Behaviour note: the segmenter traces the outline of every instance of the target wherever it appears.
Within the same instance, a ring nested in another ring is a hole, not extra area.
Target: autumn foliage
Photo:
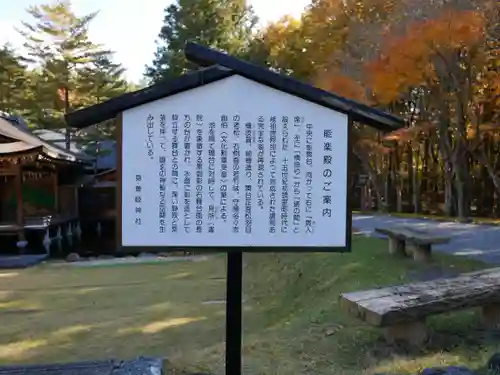
[[[500,102],[500,2],[496,0],[313,0],[300,19],[289,26],[282,22],[268,28],[268,41],[272,41],[272,55],[277,68],[342,96],[385,109],[406,119],[406,128],[382,135],[361,126],[356,126],[354,151],[363,172],[369,176],[369,189],[380,205],[393,210],[428,211],[436,210],[446,214],[467,215],[474,199],[479,207],[476,196],[484,197],[487,206],[500,215]],[[433,203],[425,200],[433,195]],[[429,208],[434,203],[438,208]]]
[[[380,57],[366,65],[367,81],[379,101],[383,103],[388,103],[397,99],[400,95],[413,87],[423,86],[435,84],[437,79],[436,70],[436,59],[440,56],[475,48],[478,44],[484,41],[485,35],[485,18],[476,11],[446,10],[434,19],[414,22],[409,25],[403,36],[389,34],[387,38]]]
[[[317,78],[316,83],[317,86],[327,91],[333,92],[344,97],[355,100],[361,102],[367,102],[366,91],[362,84],[350,77],[346,75],[339,72],[328,71],[322,74]]]
[[[406,127],[384,135],[356,122],[352,131],[353,151],[356,156],[352,172],[368,175],[370,179],[362,191],[376,199],[377,206],[399,211],[436,212],[465,217],[473,207],[486,207],[481,214],[500,216],[500,0],[312,0],[299,18],[286,16],[257,30],[253,28],[255,20],[245,1],[185,0],[167,6],[157,53],[147,74],[153,81],[175,76],[191,68],[184,56],[185,41],[194,39],[199,42],[313,84],[325,90],[396,114],[405,120]],[[35,33],[28,40],[32,46],[31,50],[42,63],[39,70],[29,70],[8,47],[0,49],[0,60],[4,73],[0,72],[0,110],[26,113],[31,121],[38,123],[50,120],[53,126],[64,126],[57,121],[68,104],[75,109],[113,96],[129,88],[123,80],[121,67],[107,59],[96,59],[90,67],[82,62],[77,70],[74,64],[79,53],[78,40],[85,40],[70,32],[66,37],[77,54],[61,65],[59,55],[49,56],[39,48],[43,40]],[[57,17],[47,16],[55,26],[48,29],[40,13],[32,10],[32,16],[38,17],[36,31],[52,39],[60,34]],[[68,82],[61,82],[69,65],[79,72]],[[69,95],[55,95],[63,83],[70,85]],[[113,133],[106,130],[103,134],[107,137]]]

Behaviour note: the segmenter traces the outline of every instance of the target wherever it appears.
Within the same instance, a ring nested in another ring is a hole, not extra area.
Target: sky
[[[104,44],[109,49],[115,51],[115,60],[123,65],[127,70],[126,76],[130,81],[137,82],[142,78],[145,65],[151,62],[156,49],[155,41],[160,30],[164,14],[163,10],[169,4],[171,0],[143,0],[139,1],[109,0],[73,0],[73,7],[77,15],[87,14],[99,10],[99,15],[95,18],[90,27],[89,33],[93,42]],[[30,19],[26,12],[27,6],[47,3],[51,0],[0,0],[1,9],[0,16],[0,45],[9,42],[14,46],[19,48],[22,44],[22,39],[14,28],[19,26],[21,21],[29,21]],[[309,4],[311,0],[248,0],[263,23],[279,19],[283,15],[290,14],[298,17],[303,9]]]

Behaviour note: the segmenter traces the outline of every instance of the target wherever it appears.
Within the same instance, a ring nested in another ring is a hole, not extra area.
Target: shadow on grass
[[[0,363],[43,363],[112,358],[129,359],[140,355],[165,357],[178,368],[196,372],[221,374],[224,366],[225,303],[202,303],[208,301],[223,301],[225,296],[225,257],[215,257],[205,262],[198,262],[91,269],[42,269],[28,270],[13,278],[0,280]],[[424,350],[416,351],[386,346],[380,331],[354,319],[340,309],[338,298],[340,293],[408,282],[411,275],[426,269],[409,259],[399,259],[389,255],[385,241],[360,237],[353,239],[353,253],[263,254],[244,254],[244,341],[243,358],[245,374],[294,374],[339,375],[381,372],[400,374],[417,373],[418,369],[444,363],[474,366],[485,363],[481,353],[489,354],[500,341],[496,335],[486,336],[477,329],[478,317],[475,313],[466,312],[430,318],[431,341]],[[432,266],[462,272],[482,267],[479,263],[457,257],[437,256]],[[30,312],[19,314],[4,313],[16,309],[25,309]]]
[[[222,366],[223,359],[218,350],[210,354],[209,365],[196,361],[203,356],[206,360],[207,349],[215,346],[224,339],[221,328],[224,319],[215,315],[203,316],[182,317],[152,320],[148,322],[132,322],[126,318],[119,318],[112,321],[102,321],[93,325],[79,324],[68,326],[62,326],[50,333],[44,332],[33,332],[26,338],[11,339],[9,343],[1,342],[0,347],[0,364],[33,364],[112,359],[131,359],[141,356],[153,356],[167,359],[179,368],[196,370]],[[185,362],[187,358],[192,358],[192,363]]]
[[[265,256],[251,255],[246,271],[250,273],[257,271],[264,276],[268,287],[263,288],[256,275],[249,277],[248,292],[259,306],[267,306],[257,316],[265,316],[266,327],[259,340],[266,340],[266,348],[251,353],[252,357],[247,359],[256,369],[255,373],[274,373],[272,365],[265,357],[280,358],[279,373],[350,374],[385,372],[397,374],[416,374],[420,368],[446,363],[475,365],[484,359],[476,353],[478,348],[487,347],[490,353],[495,349],[491,344],[500,343],[495,336],[487,340],[480,334],[473,336],[479,321],[474,313],[464,312],[429,319],[432,336],[428,346],[422,350],[412,350],[388,346],[383,339],[382,330],[367,326],[364,322],[354,319],[339,307],[339,293],[407,283],[416,275],[427,273],[429,266],[437,276],[470,271],[485,267],[484,263],[452,256],[437,254],[431,266],[418,264],[407,258],[396,258],[388,255],[387,242],[382,240],[359,237],[354,240],[352,253],[340,254],[272,254]],[[466,335],[470,335],[463,346],[458,346]],[[250,334],[249,345],[254,345]],[[294,367],[287,364],[295,363]]]
[[[0,364],[33,364],[107,359],[111,358],[130,359],[140,356],[154,356],[168,359],[180,367],[205,370],[204,359],[216,368],[223,366],[222,345],[224,340],[225,304],[203,304],[203,301],[224,299],[225,287],[224,279],[225,265],[223,259],[194,265],[167,264],[105,269],[34,269],[23,272],[15,282],[0,284]],[[212,276],[223,276],[213,281]]]

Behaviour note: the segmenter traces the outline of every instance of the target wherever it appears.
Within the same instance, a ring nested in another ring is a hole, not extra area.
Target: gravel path
[[[389,227],[395,225],[413,225],[417,228],[422,228],[428,230],[433,234],[448,235],[452,237],[450,243],[445,245],[433,246],[434,250],[456,255],[467,256],[495,265],[500,264],[500,226],[493,226],[461,223],[449,222],[439,222],[422,219],[412,219],[392,217],[388,215],[373,215],[357,214],[353,216],[353,226],[364,234],[382,238],[384,237],[374,232],[375,227]]]

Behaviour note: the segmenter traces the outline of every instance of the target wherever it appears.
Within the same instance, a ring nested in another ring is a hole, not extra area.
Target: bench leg
[[[419,320],[419,321],[399,323],[391,326],[385,327],[384,335],[386,340],[389,344],[395,344],[401,342],[409,344],[415,346],[420,346],[426,341],[427,337],[427,331],[426,327],[425,320]]]
[[[413,258],[415,261],[424,262],[429,262],[431,259],[431,245],[413,245],[412,248],[413,254]]]
[[[491,304],[482,307],[482,318],[483,324],[492,329],[496,329],[500,328],[500,304]]]
[[[390,237],[389,240],[389,253],[393,255],[406,256],[405,249],[405,242],[402,240],[395,238]]]

